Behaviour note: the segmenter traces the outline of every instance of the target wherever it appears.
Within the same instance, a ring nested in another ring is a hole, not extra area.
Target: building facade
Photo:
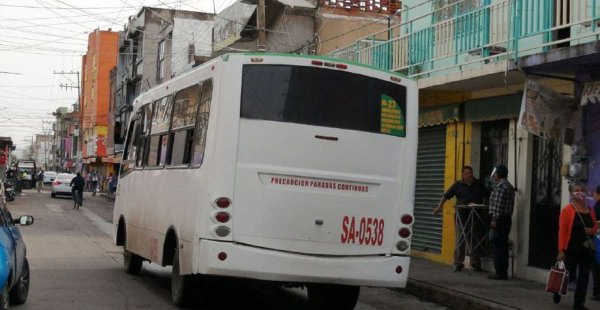
[[[517,190],[511,242],[512,269],[517,276],[542,281],[547,279],[546,269],[555,263],[559,212],[568,202],[568,183],[576,179],[586,181],[591,188],[600,185],[599,166],[600,147],[593,137],[598,131],[597,83],[600,47],[598,43],[600,10],[600,3],[590,0],[406,0],[402,2],[401,24],[386,30],[392,36],[388,39],[369,36],[331,54],[402,73],[417,80],[420,90],[420,121],[413,254],[437,261],[451,263],[455,240],[454,202],[448,202],[441,217],[435,217],[431,213],[445,189],[460,178],[462,165],[472,165],[476,176],[486,181],[494,165],[503,164],[509,166],[509,179]]]
[[[137,96],[155,86],[178,75],[188,71],[210,57],[212,50],[213,15],[207,13],[147,7],[143,7],[135,16],[131,16],[128,23],[123,31],[119,32],[119,56],[114,73],[111,107],[111,121],[114,125],[111,136],[115,140],[112,144],[112,164],[120,163],[125,138],[126,124],[133,101]]]
[[[36,134],[33,147],[33,153],[32,158],[36,161],[37,167],[46,170],[52,169],[51,166],[54,159],[54,155],[52,151],[53,147],[53,135],[45,134]]]
[[[118,32],[97,30],[89,34],[88,43],[88,49],[82,60],[82,99],[80,104],[81,134],[82,141],[81,148],[82,162],[87,166],[87,170],[96,170],[106,174],[112,172],[112,165],[106,163],[107,155],[106,148],[107,142],[109,99],[110,101],[110,70],[117,65],[118,47]]]
[[[375,37],[382,39],[388,38],[388,33],[383,32],[392,25],[398,24],[400,17],[396,14],[400,6],[400,1],[394,0],[387,1],[305,0],[295,1],[291,6],[289,1],[267,0],[265,11],[265,51],[279,53],[294,53],[322,55],[352,43],[358,39],[376,32],[382,32]],[[260,50],[258,39],[257,6],[246,1],[239,0],[218,14],[215,21],[214,48],[214,56],[226,53]]]

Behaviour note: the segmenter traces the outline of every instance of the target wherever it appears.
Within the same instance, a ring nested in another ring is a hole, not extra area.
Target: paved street
[[[72,200],[68,198],[51,199],[49,192],[24,191],[23,195],[7,205],[14,216],[31,215],[35,217],[34,225],[21,228],[27,246],[32,274],[29,298],[25,305],[13,308],[18,309],[174,309],[170,302],[170,269],[145,263],[141,276],[130,276],[122,271],[122,261],[121,248],[112,245],[112,203],[99,196],[93,197],[86,193],[83,208],[78,211],[72,210]],[[241,308],[245,308],[270,309],[307,309],[305,291],[284,289],[271,293],[240,283],[212,283],[210,291],[195,307],[205,309]],[[445,309],[440,306],[420,301],[415,297],[405,293],[386,289],[363,288],[357,309]]]

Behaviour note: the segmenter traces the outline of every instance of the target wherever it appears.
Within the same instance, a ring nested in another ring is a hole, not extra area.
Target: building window
[[[195,45],[193,44],[189,44],[188,51],[188,63],[192,63],[194,62],[195,50]]]
[[[161,80],[164,78],[165,74],[165,47],[165,40],[163,40],[159,42],[158,51],[158,79]]]

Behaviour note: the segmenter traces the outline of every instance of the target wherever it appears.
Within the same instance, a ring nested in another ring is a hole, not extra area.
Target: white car
[[[62,173],[58,173],[54,181],[52,182],[51,197],[54,198],[58,195],[67,195],[71,196],[72,192],[70,184],[71,180],[77,176],[74,174]]]
[[[44,181],[43,179],[44,184],[48,184],[53,182],[55,179],[57,175],[57,172],[51,171],[47,171],[45,172],[44,173]]]

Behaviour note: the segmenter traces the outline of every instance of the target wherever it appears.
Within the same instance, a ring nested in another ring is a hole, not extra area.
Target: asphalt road
[[[85,194],[84,206],[79,210],[74,210],[72,200],[68,198],[51,198],[48,190],[40,192],[26,191],[14,201],[6,204],[15,218],[21,215],[33,215],[36,221],[32,226],[20,227],[26,242],[31,269],[31,283],[28,301],[25,305],[10,307],[16,309],[176,309],[170,302],[170,278],[171,268],[146,263],[140,276],[127,275],[122,269],[122,249],[112,244],[112,202],[102,197]],[[306,291],[299,289],[266,290],[259,285],[238,281],[219,281],[210,283],[204,290],[203,298],[194,305],[194,309],[307,309]],[[402,309],[446,309],[441,306],[421,301],[405,292],[378,288],[362,288],[357,310]]]

